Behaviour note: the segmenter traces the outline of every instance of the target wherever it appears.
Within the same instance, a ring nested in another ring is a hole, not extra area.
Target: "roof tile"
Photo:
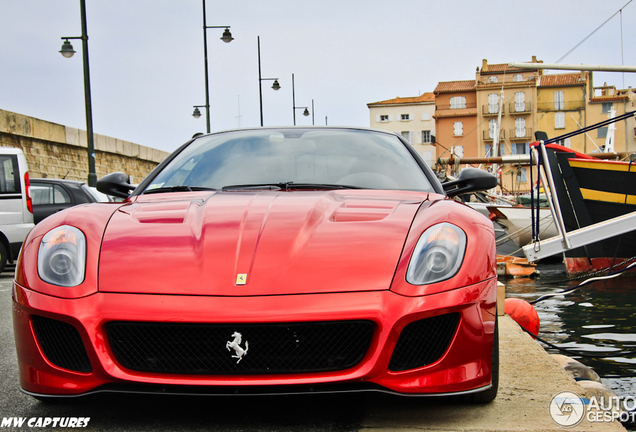
[[[433,102],[435,101],[435,97],[434,93],[426,92],[419,96],[415,97],[397,97],[393,99],[376,102],[371,103],[367,104],[368,106],[375,105],[384,105],[407,104]]]
[[[585,85],[586,81],[584,77],[582,80],[580,73],[576,72],[576,73],[555,74],[549,75],[543,75],[540,79],[539,83],[539,87],[559,87],[568,86]]]
[[[474,91],[476,87],[476,80],[465,80],[463,81],[459,81],[439,82],[434,92],[435,94],[444,93],[454,92],[469,91]]]

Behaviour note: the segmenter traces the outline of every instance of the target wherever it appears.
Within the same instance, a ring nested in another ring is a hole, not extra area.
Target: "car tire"
[[[478,393],[470,394],[470,402],[475,403],[491,403],[496,397],[498,392],[499,376],[499,343],[498,320],[498,316],[495,317],[495,329],[493,341],[491,366],[492,386],[487,390]]]
[[[0,272],[1,274],[4,270],[8,260],[8,253],[4,245],[0,241]]]

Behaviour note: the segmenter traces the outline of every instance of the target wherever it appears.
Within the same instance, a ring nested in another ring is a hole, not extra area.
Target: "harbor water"
[[[534,304],[541,321],[539,337],[557,346],[559,350],[542,344],[549,353],[557,353],[567,355],[594,369],[601,377],[603,382],[620,396],[636,396],[636,278],[633,273],[628,276],[624,274],[612,279],[593,282],[585,285],[568,295],[550,298]],[[572,288],[582,283],[586,279],[568,280],[563,264],[538,264],[540,274],[531,278],[499,278],[506,286],[506,297],[513,297],[533,301],[544,295]]]

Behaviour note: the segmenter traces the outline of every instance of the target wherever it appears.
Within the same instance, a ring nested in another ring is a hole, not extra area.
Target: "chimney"
[[[482,65],[481,72],[487,72],[488,70],[488,66],[487,59],[483,59],[482,61]]]

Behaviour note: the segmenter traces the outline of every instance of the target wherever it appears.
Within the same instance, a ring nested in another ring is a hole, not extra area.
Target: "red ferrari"
[[[163,162],[135,189],[121,172],[100,179],[98,190],[125,198],[124,202],[81,205],[54,214],[37,225],[26,238],[16,270],[13,293],[13,319],[22,391],[38,398],[79,396],[99,392],[133,392],[189,394],[262,394],[361,391],[381,391],[405,395],[464,395],[477,402],[491,401],[497,394],[498,354],[496,307],[495,241],[492,223],[480,213],[448,197],[494,187],[496,178],[478,169],[465,169],[457,180],[442,185],[412,147],[395,133],[355,128],[301,127],[246,129],[201,135],[182,146]]]

